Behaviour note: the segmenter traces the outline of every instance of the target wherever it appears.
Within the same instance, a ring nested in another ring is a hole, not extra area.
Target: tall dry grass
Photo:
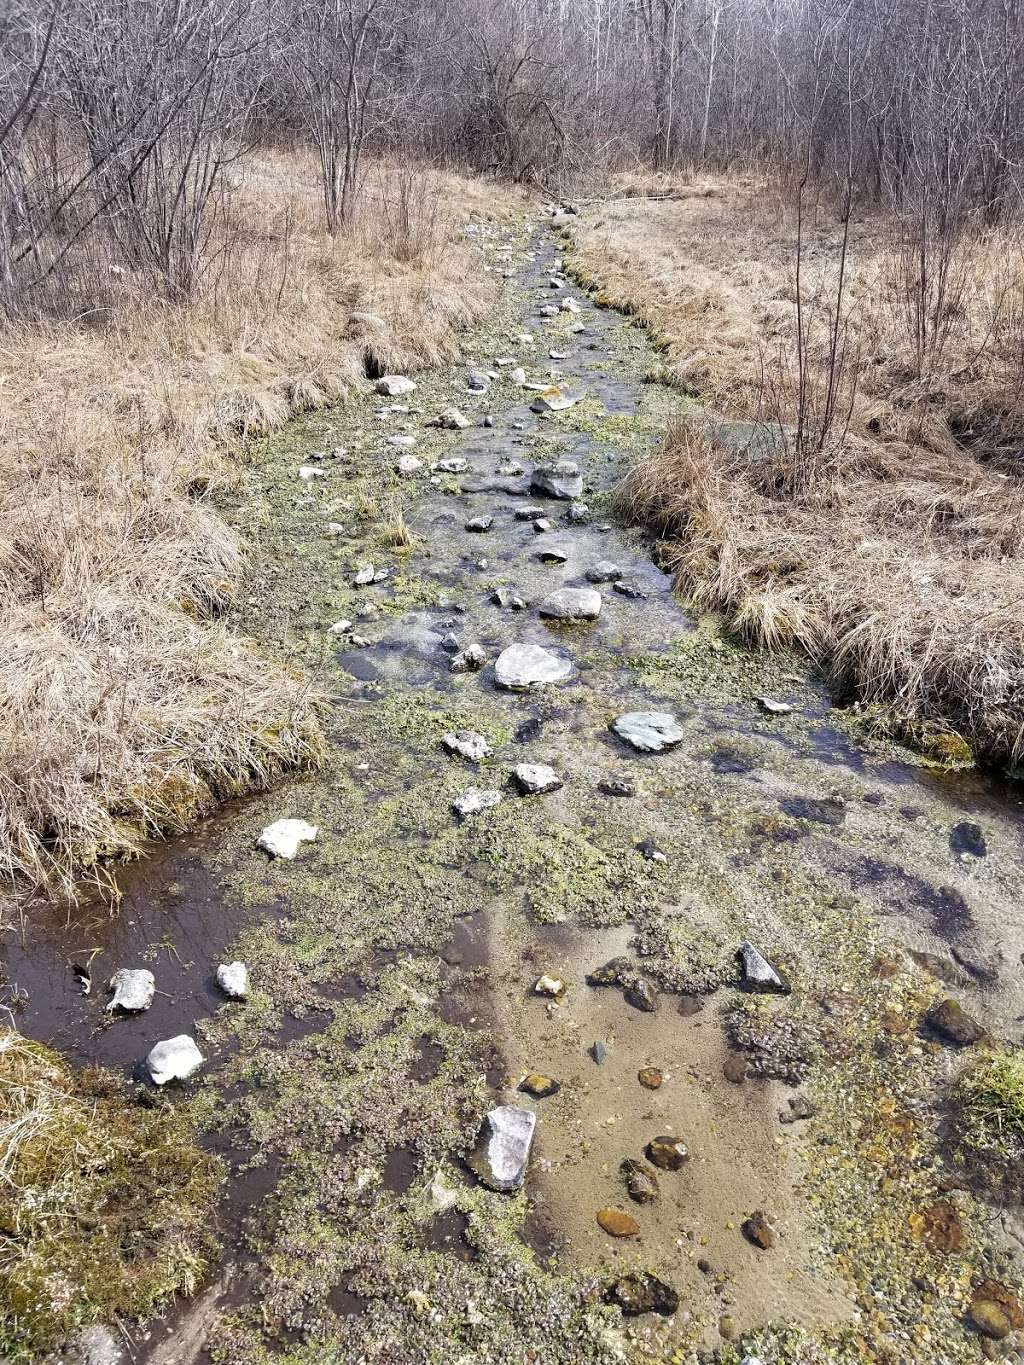
[[[782,192],[740,179],[676,181],[669,199],[621,197],[588,210],[575,245],[581,276],[652,326],[664,350],[667,375],[695,399],[692,418],[670,432],[663,449],[634,468],[621,493],[626,513],[664,539],[663,551],[683,590],[703,606],[724,610],[735,629],[759,645],[799,644],[850,694],[889,706],[903,730],[955,754],[961,737],[979,754],[1014,762],[1024,751],[1024,488],[1021,478],[1024,431],[1024,251],[1013,227],[967,233],[956,249],[941,306],[922,345],[921,301],[913,299],[912,257],[884,216],[865,216],[851,224],[843,331],[847,372],[842,378],[842,419],[807,479],[795,477],[793,428],[798,407],[793,220]],[[809,392],[825,392],[843,230],[822,204],[805,226],[803,318]],[[754,442],[708,412],[763,424]]]
[[[134,853],[149,835],[182,829],[227,795],[265,785],[286,767],[317,763],[322,751],[317,695],[307,680],[286,665],[270,665],[218,620],[243,571],[244,547],[216,513],[215,492],[236,477],[247,442],[356,389],[369,371],[419,369],[458,354],[458,331],[482,315],[492,288],[460,239],[465,219],[512,212],[513,201],[493,187],[434,172],[410,174],[381,163],[368,176],[359,217],[348,236],[330,240],[322,230],[315,164],[304,154],[262,153],[237,171],[195,301],[186,306],[167,304],[144,278],[92,252],[68,263],[84,304],[72,322],[14,326],[0,334],[0,607],[5,647],[0,663],[0,878],[12,889],[43,885],[70,895],[83,875],[109,885],[111,860]]]

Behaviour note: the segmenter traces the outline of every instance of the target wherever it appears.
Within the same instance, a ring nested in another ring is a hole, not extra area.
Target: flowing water
[[[404,414],[372,396],[296,424],[259,456],[250,498],[229,510],[254,542],[238,625],[271,654],[298,659],[326,685],[331,756],[324,771],[227,809],[195,836],[166,845],[123,874],[119,909],[88,904],[71,917],[36,907],[3,947],[23,1029],[76,1060],[133,1074],[155,1040],[193,1032],[208,1059],[193,1103],[228,1170],[221,1210],[224,1257],[206,1292],[136,1338],[133,1359],[230,1361],[601,1360],[744,1343],[767,1360],[853,1359],[853,1339],[892,1341],[898,1359],[912,1359],[925,1321],[933,1359],[977,1359],[977,1341],[961,1327],[963,1296],[979,1265],[1005,1270],[1014,1232],[988,1226],[982,1199],[961,1194],[966,1247],[940,1274],[907,1233],[907,1214],[935,1197],[943,1167],[939,1099],[953,1063],[915,1027],[922,1000],[950,986],[991,1029],[1014,1036],[1023,1010],[1022,805],[1017,790],[971,774],[942,775],[865,736],[798,659],[750,653],[678,602],[645,545],[615,518],[610,490],[686,399],[650,379],[658,359],[645,332],[550,278],[560,262],[554,238],[491,228],[478,235],[494,270],[516,267],[490,320],[464,340],[470,364],[514,357],[534,380],[554,373],[579,402],[565,413],[537,415],[503,366],[485,394],[467,393],[465,364],[424,377]],[[525,1191],[514,1198],[481,1189],[459,1160],[497,1097],[537,1110],[537,1137]],[[692,1153],[682,1172],[662,1173],[657,1203],[629,1206],[617,1170],[656,1134],[682,1136]],[[574,667],[567,682],[523,694],[495,687],[493,660],[511,642],[536,642]],[[678,1289],[681,1311],[627,1322],[601,1300],[607,1281],[639,1265]],[[567,626],[543,620],[536,605],[555,588],[583,586],[597,561],[614,561],[633,595],[603,585],[599,620]],[[686,735],[672,752],[638,756],[609,731],[622,711],[671,711]],[[793,996],[755,1001],[737,991],[736,947],[749,938],[792,978]],[[152,968],[159,993],[146,1015],[111,1019],[101,985],[119,965]],[[584,983],[587,971],[624,954],[660,992],[654,1013]],[[561,457],[581,465],[588,518],[530,490],[533,467]],[[293,863],[269,863],[253,846],[262,825],[288,814],[320,827]],[[241,955],[250,966],[254,995],[244,1006],[225,1004],[212,979],[217,963]],[[521,761],[551,764],[564,784],[545,796],[518,796],[509,773]],[[453,728],[482,732],[494,752],[479,765],[445,754],[440,737]],[[470,785],[501,792],[502,803],[462,823],[450,805]],[[425,469],[400,479],[386,434],[414,433]],[[480,672],[452,674],[445,636],[481,645],[488,661]],[[780,1235],[770,1251],[751,1246],[738,1227],[755,1209],[767,1210]],[[607,1204],[635,1213],[640,1235],[615,1241],[594,1220]],[[558,1093],[535,1101],[515,1088],[527,1070],[557,1079]],[[473,421],[463,432],[423,424],[453,402]],[[882,1191],[862,1133],[873,1132],[894,1175]],[[391,572],[381,584],[353,589],[354,570],[367,560]],[[567,981],[561,1004],[533,992],[543,972]],[[542,320],[539,306],[573,296],[583,311]],[[325,474],[308,489],[294,476],[316,451]],[[535,503],[554,528],[542,532],[516,512]],[[73,964],[88,964],[96,988],[82,995]],[[353,618],[355,639],[326,634],[339,617]],[[464,459],[464,471],[429,473],[431,461]],[[791,714],[767,714],[758,696],[790,702]],[[653,1092],[636,1079],[650,1065],[665,1077]],[[515,611],[493,598],[503,586],[527,604]],[[795,1096],[818,1112],[787,1123]],[[914,1147],[891,1113],[910,1113]],[[494,524],[482,534],[465,525],[485,513]]]

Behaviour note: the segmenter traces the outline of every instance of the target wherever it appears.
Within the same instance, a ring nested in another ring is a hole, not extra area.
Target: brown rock
[[[931,1009],[926,1016],[926,1022],[935,1033],[947,1044],[958,1047],[970,1046],[978,1042],[986,1036],[985,1029],[966,1013],[957,1001],[951,998],[947,998]]]
[[[653,1165],[660,1169],[676,1171],[680,1169],[689,1157],[688,1149],[681,1141],[670,1136],[659,1136],[652,1139],[646,1147],[646,1155]]]
[[[558,1092],[561,1088],[560,1083],[540,1073],[529,1073],[521,1082],[519,1086],[520,1090],[536,1098],[546,1098]]]
[[[920,1213],[912,1214],[909,1220],[912,1229],[929,1248],[935,1251],[948,1252],[959,1250],[963,1241],[963,1231],[957,1209],[949,1202],[938,1202],[926,1208]]]
[[[639,1071],[638,1076],[639,1083],[645,1088],[653,1090],[659,1089],[663,1083],[663,1074],[658,1068],[652,1067],[644,1067]]]
[[[609,1285],[605,1294],[607,1302],[617,1305],[626,1316],[635,1316],[649,1312],[669,1316],[676,1312],[679,1304],[679,1295],[672,1287],[647,1272],[623,1276]]]
[[[734,1319],[729,1315],[724,1315],[719,1321],[718,1328],[720,1336],[725,1340],[730,1341],[734,1340],[737,1335],[737,1327]]]
[[[691,995],[684,995],[680,997],[678,1009],[679,1014],[685,1017],[691,1017],[702,1011],[703,1007],[703,1002],[699,996]]]
[[[1006,1284],[993,1280],[985,1280],[978,1285],[974,1291],[968,1310],[968,1319],[983,1335],[993,1340],[1000,1340],[1013,1331],[1024,1327],[1024,1312],[1014,1291]]]
[[[596,1216],[599,1224],[609,1235],[619,1238],[636,1236],[640,1231],[640,1225],[631,1215],[615,1208],[607,1207],[598,1211]]]
[[[629,1197],[639,1204],[653,1203],[657,1199],[660,1187],[657,1178],[652,1170],[641,1162],[631,1158],[625,1158],[620,1164],[620,1172],[624,1180]]]
[[[746,1079],[747,1059],[740,1054],[732,1053],[726,1058],[722,1068],[723,1076],[729,1081],[736,1084],[741,1084]]]
[[[758,1210],[745,1220],[742,1226],[743,1235],[754,1245],[765,1250],[771,1249],[776,1243],[776,1234],[768,1222],[764,1211]]]
[[[624,998],[627,1004],[643,1012],[653,1012],[657,1011],[658,999],[657,994],[650,982],[641,977],[637,977],[624,989]]]

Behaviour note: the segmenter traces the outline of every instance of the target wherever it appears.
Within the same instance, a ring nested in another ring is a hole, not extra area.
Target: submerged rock
[[[643,1012],[655,1012],[657,1008],[657,995],[653,986],[645,978],[637,976],[624,990],[624,998],[626,1003]]]
[[[157,1043],[147,1055],[146,1065],[154,1085],[161,1086],[173,1080],[187,1080],[198,1070],[205,1060],[193,1039],[188,1035],[183,1034]]]
[[[106,1007],[107,1012],[118,1010],[131,1013],[144,1011],[151,1006],[155,992],[155,979],[153,973],[147,969],[132,969],[120,968],[110,978],[109,987],[114,993],[113,997]]]
[[[659,1196],[660,1188],[655,1172],[635,1158],[625,1158],[620,1164],[620,1169],[629,1197],[639,1204],[649,1204],[655,1202]]]
[[[791,989],[789,982],[749,941],[745,941],[739,946],[738,953],[742,974],[741,984],[744,989],[758,992],[788,994]]]
[[[550,594],[540,603],[539,612],[542,617],[568,621],[597,619],[601,609],[601,594],[594,589],[572,588],[561,588]]]
[[[671,1136],[659,1136],[652,1139],[647,1145],[645,1153],[652,1165],[664,1170],[676,1171],[682,1168],[689,1156],[688,1149],[683,1142]]]
[[[529,1110],[511,1105],[503,1105],[491,1110],[485,1117],[474,1149],[469,1158],[470,1167],[483,1184],[499,1192],[512,1192],[522,1186],[528,1165],[536,1123],[536,1116]]]
[[[945,1043],[957,1047],[968,1047],[980,1041],[986,1036],[986,1030],[964,1010],[960,1004],[952,998],[947,998],[932,1008],[926,1015],[926,1023]]]
[[[469,787],[452,803],[453,808],[460,819],[465,820],[496,806],[502,801],[502,794],[495,790],[482,790],[475,787]]]
[[[486,651],[479,643],[473,643],[454,653],[450,661],[450,671],[457,674],[478,671],[483,668],[487,661]]]
[[[318,837],[318,828],[300,819],[285,818],[272,823],[264,828],[257,840],[257,847],[268,853],[272,858],[293,859],[301,843],[315,841]]]
[[[511,690],[523,690],[555,683],[568,678],[572,672],[572,663],[535,644],[524,642],[508,646],[498,657],[495,667],[495,678],[498,686]]]
[[[617,1238],[632,1237],[637,1235],[641,1229],[639,1223],[630,1215],[613,1207],[607,1207],[599,1210],[596,1215],[597,1222],[606,1233]]]
[[[633,712],[620,715],[612,723],[612,731],[638,751],[656,753],[661,752],[681,742],[685,736],[675,717],[669,713],[645,712]]]
[[[549,764],[518,764],[513,771],[513,779],[522,794],[544,794],[555,790],[563,786],[563,781]]]
[[[230,999],[247,999],[249,988],[248,969],[244,963],[237,960],[231,963],[218,965],[216,972],[216,981],[220,988]]]
[[[531,404],[531,410],[536,413],[557,412],[565,411],[575,406],[579,399],[569,394],[560,386],[553,386],[539,393]]]
[[[442,745],[450,753],[477,762],[490,755],[492,751],[491,747],[485,736],[477,732],[466,730],[452,732],[447,732],[442,738]]]
[[[788,703],[778,701],[766,695],[760,695],[756,699],[762,710],[769,714],[780,715],[790,714],[795,710],[794,706]]]
[[[646,600],[650,595],[649,589],[635,580],[619,579],[613,583],[613,591],[625,597],[638,600]]]
[[[669,1285],[651,1274],[641,1272],[623,1276],[613,1281],[606,1290],[605,1297],[607,1302],[616,1306],[627,1316],[636,1316],[649,1312],[654,1312],[669,1317],[677,1311],[679,1304],[679,1294]]]
[[[570,460],[561,460],[553,463],[538,465],[533,471],[531,477],[531,490],[559,500],[573,501],[583,493],[583,480],[577,464]]]

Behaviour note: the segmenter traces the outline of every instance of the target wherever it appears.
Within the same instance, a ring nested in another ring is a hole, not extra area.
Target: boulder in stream
[[[470,1168],[482,1183],[499,1192],[508,1193],[522,1187],[528,1165],[536,1124],[536,1117],[532,1111],[513,1105],[502,1105],[493,1109],[485,1116],[475,1147],[468,1160]]]
[[[573,501],[583,493],[583,479],[577,464],[570,460],[560,460],[552,463],[538,465],[533,471],[531,477],[531,488],[533,492],[545,495],[555,499]]]
[[[542,617],[565,621],[596,620],[600,614],[602,601],[600,592],[593,588],[567,588],[558,589],[550,594],[540,603],[539,612]]]
[[[145,1063],[154,1085],[161,1086],[173,1080],[187,1080],[198,1070],[205,1060],[193,1039],[188,1035],[183,1034],[157,1043],[148,1054]]]
[[[216,980],[219,987],[229,998],[239,1000],[247,998],[249,990],[248,970],[244,962],[236,961],[226,964],[219,964],[216,970]]]
[[[511,690],[525,690],[562,681],[572,674],[572,663],[533,643],[524,642],[511,645],[501,652],[495,664],[495,678],[498,686]]]
[[[153,973],[147,969],[133,969],[121,968],[114,972],[109,983],[109,988],[114,992],[113,997],[106,1007],[108,1012],[121,1011],[133,1013],[144,1011],[152,1004],[155,992],[155,979]]]
[[[612,723],[612,731],[639,752],[659,753],[681,742],[684,737],[684,732],[675,717],[669,713],[647,712],[633,712],[620,715]]]

